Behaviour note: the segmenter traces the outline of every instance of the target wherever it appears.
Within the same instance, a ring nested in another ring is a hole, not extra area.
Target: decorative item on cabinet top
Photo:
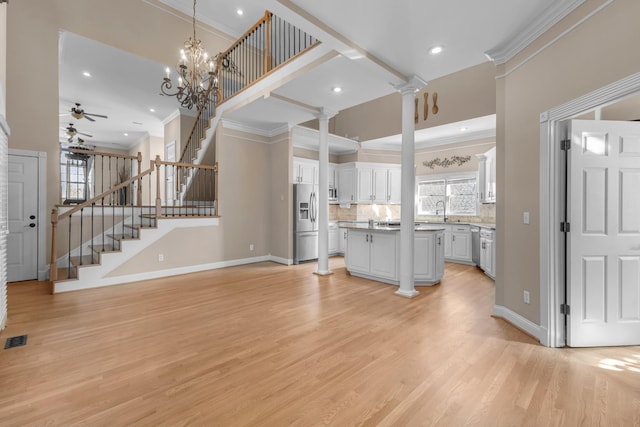
[[[436,165],[441,167],[446,168],[454,165],[461,166],[471,160],[471,155],[464,156],[460,156],[454,155],[454,156],[443,158],[445,159],[437,158],[433,159],[429,161],[424,161],[423,165],[432,169],[434,169]]]

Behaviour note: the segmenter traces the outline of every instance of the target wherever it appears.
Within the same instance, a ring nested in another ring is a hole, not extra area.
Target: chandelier
[[[184,47],[180,52],[180,57],[175,68],[178,74],[177,92],[169,93],[173,86],[171,78],[171,70],[167,67],[165,76],[161,85],[161,90],[164,95],[175,96],[183,108],[191,109],[195,106],[199,109],[216,99],[218,86],[216,57],[209,57],[202,46],[201,40],[196,38],[196,0],[193,0],[193,36],[184,42]]]

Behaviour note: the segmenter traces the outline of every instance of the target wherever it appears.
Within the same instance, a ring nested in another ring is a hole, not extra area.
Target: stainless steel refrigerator
[[[293,193],[294,218],[293,223],[293,234],[294,264],[306,261],[318,259],[318,246],[317,203],[318,187],[310,184],[294,184]]]

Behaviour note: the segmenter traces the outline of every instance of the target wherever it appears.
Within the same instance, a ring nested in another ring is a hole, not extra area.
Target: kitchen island
[[[400,278],[400,228],[396,226],[382,226],[378,225],[371,227],[359,223],[339,226],[347,230],[347,238],[345,258],[346,268],[352,275],[398,286]],[[444,273],[444,228],[436,225],[416,225],[415,230],[414,271],[414,286],[429,286],[439,283]]]

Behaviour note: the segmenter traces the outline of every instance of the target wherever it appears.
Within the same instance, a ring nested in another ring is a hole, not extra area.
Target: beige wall
[[[46,1],[25,0],[11,2],[7,7],[7,27],[6,78],[8,83],[6,95],[7,119],[12,132],[9,142],[10,148],[47,152],[47,205],[49,210],[59,200],[58,139],[58,30],[63,29],[162,63],[175,63],[175,53],[191,30],[190,18],[185,16],[181,19],[150,4],[161,4],[155,0],[115,0],[107,2],[99,0],[56,0]],[[233,40],[229,37],[207,27],[199,30],[199,36],[212,52],[224,50]]]
[[[522,60],[550,41],[552,36],[559,33],[601,4],[603,0],[593,0],[586,2],[535,43],[498,70],[499,75],[512,70],[509,75],[498,79],[497,100],[497,192],[498,206],[496,303],[504,306],[535,323],[539,323],[540,297],[539,221],[540,113],[639,71],[640,67],[640,55],[635,54],[640,34],[637,18],[640,14],[640,2],[633,0],[616,0],[583,24],[516,69]],[[531,212],[531,225],[522,224],[522,214],[526,211]],[[531,305],[523,304],[523,290],[531,291]]]
[[[449,144],[416,151],[415,155],[416,173],[417,176],[448,173],[474,172],[478,172],[478,163],[477,154],[483,154],[495,146],[495,138],[487,138],[476,140],[453,144]],[[455,155],[460,156],[470,156],[470,160],[461,166],[455,165],[445,168],[440,166],[436,166],[432,169],[424,165],[423,162],[432,160],[436,158],[444,159]]]
[[[417,130],[468,119],[490,115],[496,113],[495,94],[495,68],[492,63],[487,62],[429,82],[428,86],[421,92],[417,94],[419,101],[419,120],[416,126]],[[358,137],[360,142],[401,133],[401,96],[398,92],[342,111],[331,120],[332,133],[347,137]],[[423,96],[424,91],[429,92],[429,103],[430,109],[428,119],[424,121],[422,111],[424,101]],[[431,113],[433,92],[438,92],[438,103],[439,111],[436,116]]]
[[[151,245],[149,249],[139,254],[109,274],[114,276],[131,274],[270,255],[286,257],[290,251],[290,220],[288,212],[291,198],[290,167],[283,167],[292,161],[288,134],[271,139],[223,128],[220,124],[216,131],[216,155],[219,165],[219,194],[220,226],[182,228],[174,230]],[[274,195],[285,197],[278,203],[272,203]],[[165,262],[158,262],[157,257],[162,252]],[[252,252],[249,247],[250,243],[255,246]],[[275,221],[271,215],[277,215]]]
[[[274,137],[272,142],[269,146],[270,156],[271,182],[270,195],[271,207],[270,214],[271,218],[270,225],[271,232],[270,239],[270,253],[274,256],[286,259],[293,259],[293,228],[292,223],[293,217],[292,206],[293,202],[292,195],[292,166],[291,162],[293,151],[289,132],[279,136]]]

